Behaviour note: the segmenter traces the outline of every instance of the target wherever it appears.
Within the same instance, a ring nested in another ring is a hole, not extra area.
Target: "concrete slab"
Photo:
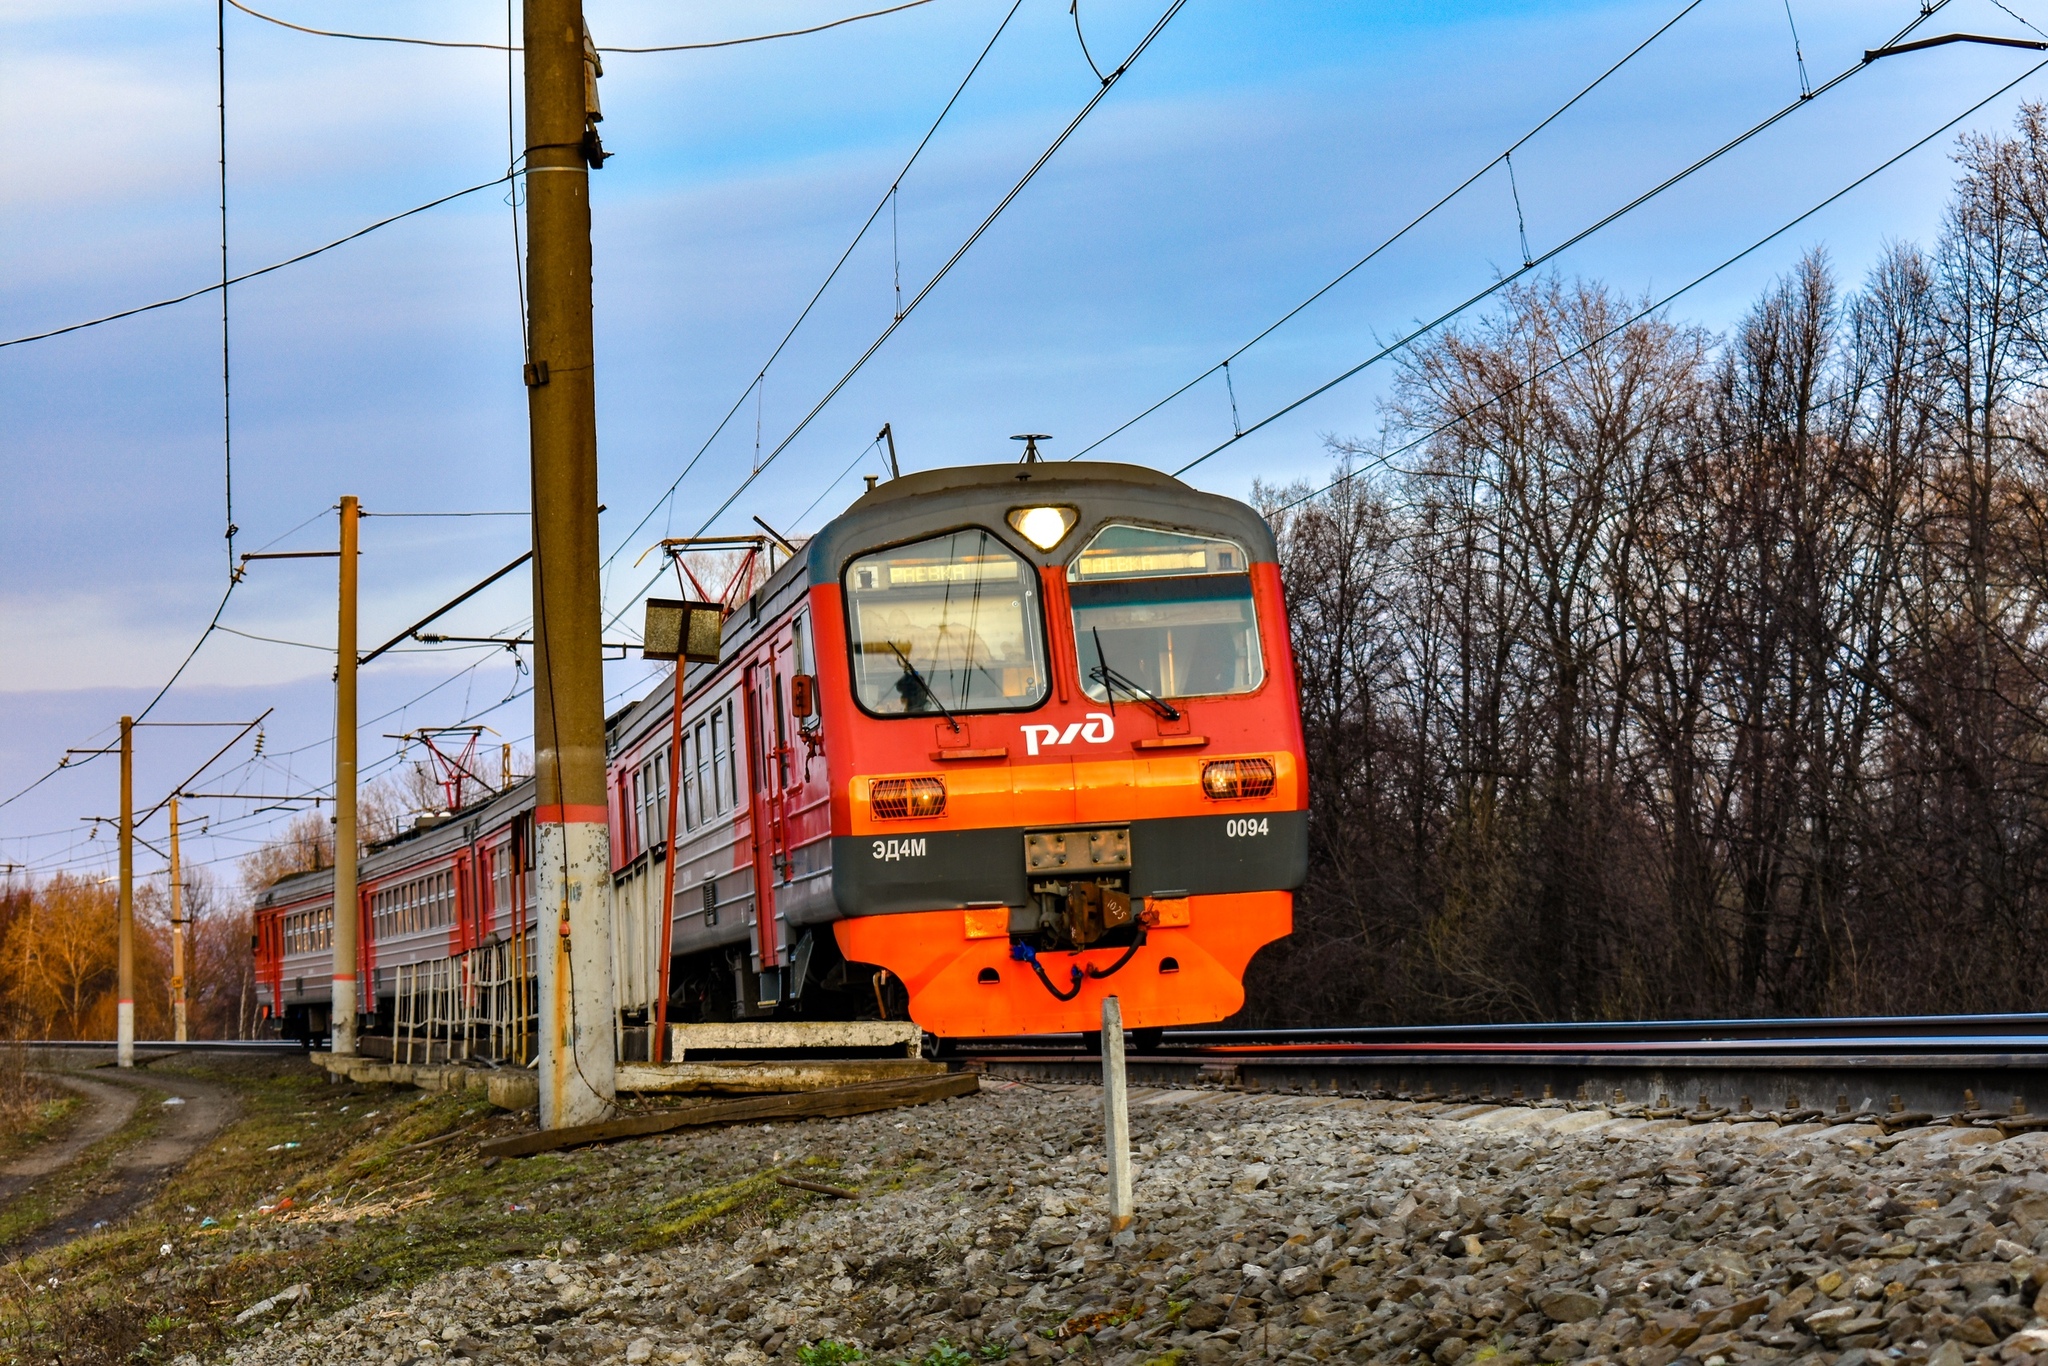
[[[622,1063],[617,1066],[616,1083],[618,1091],[644,1093],[705,1093],[738,1094],[794,1092],[856,1083],[941,1074],[948,1070],[944,1064],[908,1058],[882,1058],[796,1062],[752,1061],[686,1062],[662,1064]]]
[[[684,1062],[693,1051],[805,1051],[835,1049],[895,1049],[912,1058],[921,1057],[923,1032],[913,1021],[855,1021],[847,1022],[743,1022],[670,1025],[671,1061]]]

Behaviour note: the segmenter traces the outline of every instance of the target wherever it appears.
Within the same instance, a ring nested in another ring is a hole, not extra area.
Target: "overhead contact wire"
[[[1334,289],[1444,207],[1585,98],[1700,5],[1704,0],[1692,0],[1594,79],[1494,157],[1318,289],[1221,360],[1130,419],[1075,453],[1069,460],[1078,459],[1153,414],[1228,365]]]
[[[598,47],[598,52],[644,54],[724,48],[817,33],[868,19],[880,17],[928,4],[932,0],[904,0],[893,6],[843,17],[808,27],[720,40],[638,47]],[[238,0],[226,0],[227,4],[254,18],[304,34],[357,41],[390,43],[441,48],[518,52],[519,45],[430,39],[406,36],[369,34],[329,30],[294,23],[254,9]]]
[[[516,169],[489,180],[470,186],[376,221],[320,246],[270,264],[176,296],[41,332],[0,341],[0,349],[48,339],[190,301],[313,258],[394,223],[487,188],[515,180],[519,173]]]
[[[1860,61],[1762,120],[1526,263],[1343,372],[1278,409],[1172,472],[1178,476],[1422,338],[1675,186],[1868,67]],[[1885,45],[1897,43],[1935,11],[1932,7],[1920,14]]]
[[[626,548],[674,493],[733,419],[796,334],[879,217],[883,209],[892,205],[901,183],[936,134],[1020,8],[1023,0],[1015,0],[965,75],[892,180],[888,191],[883,195],[816,290],[757,371],[753,379],[667,489],[604,561],[607,566]],[[897,313],[899,321],[904,311],[899,306]]]
[[[1174,0],[1167,10],[1062,131],[906,306],[901,315],[893,319],[843,375],[707,519],[697,534],[702,534],[819,415],[968,252],[1073,134],[1131,66],[1186,4],[1188,0]]]
[[[1524,389],[1668,306],[1675,300],[1742,261],[1943,135],[2048,66],[2048,59],[2038,63],[1916,141],[1715,266],[1540,369],[1390,451],[1375,456],[1359,468],[1345,473],[1322,487],[1282,505],[1280,511],[1291,510],[1379,467],[1445,433],[1460,423]]]

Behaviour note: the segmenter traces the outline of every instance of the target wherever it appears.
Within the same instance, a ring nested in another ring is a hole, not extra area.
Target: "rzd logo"
[[[1042,746],[1071,745],[1077,738],[1092,744],[1102,744],[1114,739],[1114,721],[1110,714],[1099,712],[1089,712],[1086,720],[1070,723],[1064,730],[1054,725],[1024,725],[1022,729],[1029,755],[1039,755]]]

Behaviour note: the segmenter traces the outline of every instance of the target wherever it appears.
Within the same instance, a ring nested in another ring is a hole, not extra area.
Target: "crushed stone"
[[[820,1358],[819,1342],[880,1362],[1079,1358],[1109,1366],[1205,1366],[1251,1360],[1658,1366],[1786,1361],[1828,1366],[2048,1365],[2048,1133],[1998,1141],[1994,1130],[1926,1127],[1886,1139],[1875,1127],[1647,1120],[1586,1108],[1459,1106],[1181,1090],[1132,1093],[1137,1223],[1109,1234],[1099,1089],[992,1082],[978,1095],[908,1111],[645,1140],[633,1145],[650,1174],[699,1142],[735,1145],[765,1173],[827,1158],[833,1181],[863,1189],[857,1203],[821,1197],[783,1224],[680,1235],[677,1245],[642,1254],[586,1254],[572,1238],[541,1257],[448,1272],[416,1286],[374,1294],[329,1315],[277,1321],[228,1356],[238,1366],[538,1362],[746,1366]]]

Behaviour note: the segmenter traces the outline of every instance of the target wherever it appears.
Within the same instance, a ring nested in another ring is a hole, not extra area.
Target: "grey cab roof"
[[[1277,558],[1272,531],[1254,509],[1239,501],[1201,491],[1150,467],[1104,462],[1049,462],[962,466],[918,472],[876,486],[825,527],[805,547],[812,583],[835,582],[849,560],[869,550],[910,541],[970,524],[987,527],[1024,557],[1045,566],[1063,565],[1099,526],[1110,521],[1133,521],[1177,530],[1227,535],[1244,543],[1252,562],[1273,563]],[[1041,551],[1010,529],[1004,517],[1010,509],[1045,504],[1071,506],[1079,513],[1075,531],[1050,551]]]

